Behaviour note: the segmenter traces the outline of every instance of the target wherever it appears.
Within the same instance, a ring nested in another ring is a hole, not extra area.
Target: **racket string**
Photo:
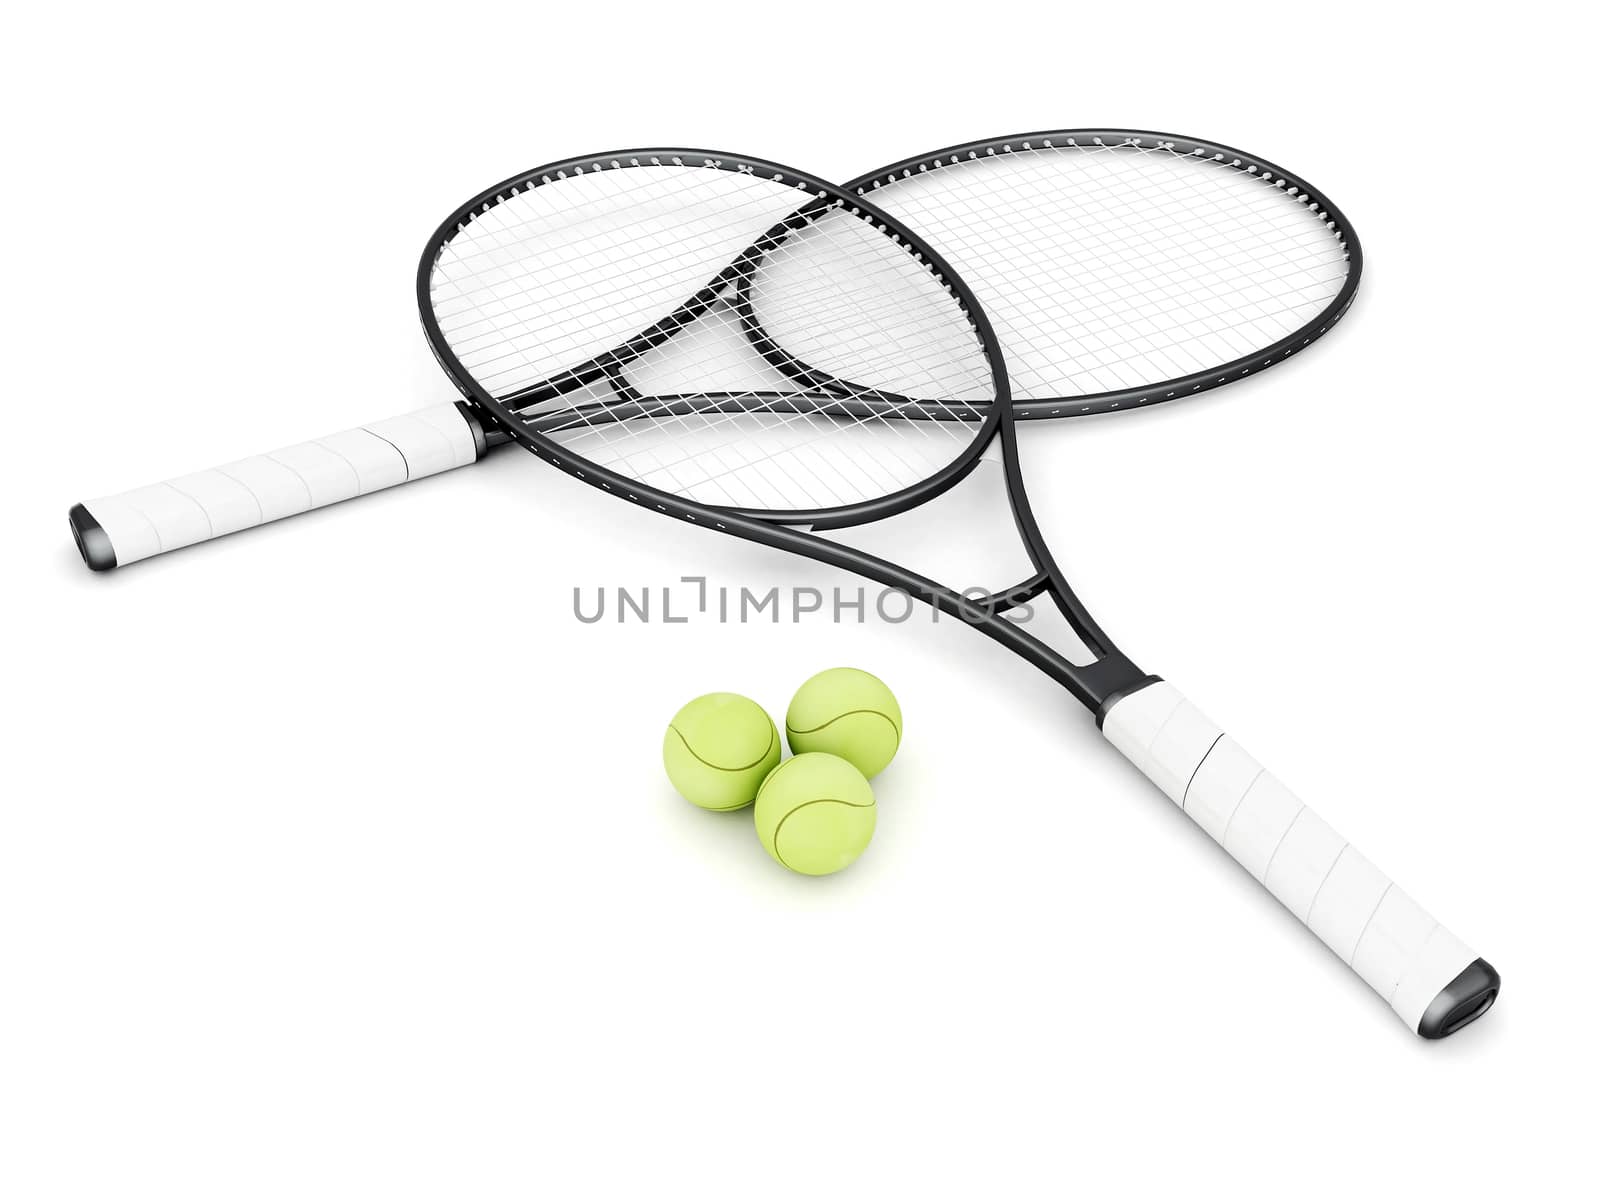
[[[1161,281],[1169,288],[1175,288],[1183,283],[1187,283],[1192,276],[1191,271],[1188,278],[1175,278],[1170,273]],[[1204,320],[1214,327],[1214,322],[1213,318],[1217,316],[1215,309],[1200,315],[1197,320]],[[1014,222],[1014,224],[1025,224],[1031,230],[1038,230],[1038,221],[1025,221],[1023,222]],[[1069,254],[1070,261],[1079,262],[1083,262],[1083,258],[1078,254]],[[1250,311],[1251,317],[1259,317],[1259,307],[1253,307]],[[1082,285],[1083,279],[1082,275],[1075,275],[1074,282],[1078,285]],[[1254,262],[1262,261],[1256,256],[1251,256]],[[1118,317],[1126,319],[1125,315],[1118,313]],[[1145,309],[1150,306],[1142,306],[1139,312]],[[1083,238],[1082,232],[1078,232],[1078,237]],[[1077,307],[1087,307],[1079,303]],[[1242,307],[1250,307],[1249,303]],[[1082,294],[1082,288],[1077,288]],[[1157,301],[1160,301],[1160,296],[1157,296]],[[1088,368],[1088,370],[1093,370],[1093,368]],[[1061,223],[1066,225],[1066,222]]]
[[[439,253],[431,278],[436,318],[453,353],[491,396],[514,397],[566,372],[610,361],[605,396],[586,386],[520,406],[523,418],[584,459],[704,503],[782,509],[835,507],[881,496],[919,482],[959,456],[975,436],[994,397],[993,373],[967,315],[925,263],[861,217],[793,186],[699,166],[615,169],[512,193],[466,221]],[[742,260],[745,278],[732,279],[727,268]],[[867,436],[838,436],[864,426]]]
[[[1177,282],[1182,282],[1187,283],[1192,276],[1192,272],[1189,272],[1189,278],[1184,278],[1184,280],[1175,280],[1168,271],[1168,278],[1166,278],[1166,282],[1170,283]],[[1082,226],[1075,221],[1075,230],[1078,238],[1083,238]],[[1258,265],[1262,260],[1260,254],[1250,254],[1251,261],[1258,262]],[[1194,206],[1191,202],[1187,207],[1190,211],[1194,210]],[[1210,213],[1202,213],[1206,218],[1210,219]],[[1079,256],[1074,260],[1082,263],[1082,258]],[[1243,246],[1235,246],[1236,251]],[[1037,229],[1037,222],[1034,222],[1035,229]],[[1189,224],[1192,224],[1192,218],[1190,218]],[[1213,221],[1213,225],[1217,223]],[[1126,240],[1122,241],[1126,243]],[[1255,313],[1250,315],[1256,315]],[[1341,255],[1342,257],[1342,250]]]
[[[1120,143],[1094,147],[1054,146],[949,161],[863,189],[873,200],[931,239],[977,289],[1003,342],[1019,398],[1081,395],[1153,384],[1216,367],[1264,348],[1300,328],[1337,295],[1349,270],[1341,235],[1306,197],[1230,165],[1161,148]]]
[[[574,303],[566,292],[553,285],[540,288],[540,294],[526,306],[528,310],[559,307],[561,317],[567,328],[578,327],[591,315],[615,303],[618,293],[589,288],[591,299]],[[475,376],[498,394],[505,390],[504,385],[496,386],[496,373],[482,369],[495,361],[493,356],[471,355],[471,338],[462,338],[460,325],[441,320],[442,325],[464,357],[471,357]],[[514,309],[490,315],[479,308],[479,325],[502,325],[507,320],[516,321],[520,314]],[[653,277],[659,274],[657,262],[635,256],[639,273]],[[663,308],[669,310],[685,289],[662,287]],[[748,230],[740,229],[728,240],[728,244],[747,245],[753,236]],[[585,253],[573,256],[573,262],[592,264],[597,248],[592,246]],[[754,224],[762,229],[778,218],[769,213]],[[558,347],[577,335],[558,335],[553,339]],[[720,246],[718,253],[710,257],[720,262],[723,257]],[[637,287],[628,287],[622,290],[637,295]],[[615,249],[602,243],[597,250]]]
[[[763,402],[747,395],[751,403],[742,403],[734,412],[723,418],[722,424],[728,424],[748,418],[753,414],[774,413],[773,404],[782,400],[782,397],[775,397],[769,402]],[[830,299],[845,299],[846,303],[852,300],[847,294],[839,295],[836,283],[826,283],[826,285],[815,286],[800,293],[800,299],[806,301],[826,295]],[[903,403],[892,403],[882,414],[888,418],[892,418],[905,409]],[[685,440],[685,445],[690,447],[685,449],[685,459],[698,457],[702,452]],[[901,435],[902,422],[892,422],[887,426],[895,435]],[[826,233],[826,226],[813,226],[805,230],[805,234],[816,234],[820,228]],[[794,334],[794,338],[789,339],[791,345],[806,336],[803,330]],[[871,317],[856,306],[856,316],[864,318]],[[803,306],[798,306],[791,301],[787,309],[794,310],[803,310]],[[846,389],[846,394],[860,391],[852,385]],[[853,357],[850,362],[857,363],[862,363],[861,357]],[[723,315],[722,322],[731,323],[731,319]],[[782,254],[773,254],[772,258],[782,258]],[[705,326],[707,322],[706,318],[702,318],[701,325]],[[704,363],[700,363],[699,370],[704,371]],[[835,430],[827,429],[825,434],[831,434]],[[841,444],[847,446],[852,444],[846,440]],[[923,422],[910,422],[914,427]],[[900,349],[904,350],[904,338],[902,340]],[[941,405],[938,399],[933,401],[937,405]],[[773,454],[768,454],[767,459],[773,458]],[[788,254],[793,252],[787,250],[783,252]],[[901,466],[910,466],[903,462]],[[801,443],[807,445],[811,442]],[[668,417],[671,413],[666,413]]]
[[[703,231],[692,240],[685,228],[649,230],[635,216],[627,228],[611,236],[584,226],[593,222],[581,194],[519,223],[523,228],[542,227],[541,235],[505,239],[505,209],[516,202],[514,197],[494,207],[459,233],[435,267],[435,292],[457,266],[466,267],[466,279],[477,292],[492,287],[520,287],[520,305],[509,304],[491,313],[476,304],[477,322],[452,322],[434,301],[441,326],[464,358],[471,355],[475,376],[497,394],[510,386],[482,369],[496,361],[492,355],[473,355],[472,343],[475,338],[502,345],[507,321],[519,325],[520,331],[550,347],[553,358],[570,349],[573,340],[585,334],[609,348],[603,332],[594,331],[594,318],[617,308],[621,298],[641,298],[640,280],[655,279],[663,317],[679,300],[694,293],[693,274],[714,257],[722,268],[788,212],[766,202],[721,203],[722,229]],[[630,206],[646,207],[659,198],[659,185],[636,185],[608,198],[626,214],[630,209],[614,203],[625,199]],[[593,274],[596,264],[613,264],[626,254],[630,273],[612,290],[595,285]],[[574,236],[569,252],[547,252],[553,235],[558,232],[557,218],[573,219],[583,236]],[[485,255],[517,253],[520,270],[498,274],[482,265]],[[458,242],[477,249],[460,257],[453,252]],[[526,317],[544,316],[546,320],[537,330],[528,325]],[[541,204],[549,203],[553,186],[540,192]],[[715,255],[711,253],[711,235],[721,234]],[[583,279],[583,287],[570,286],[575,277]]]

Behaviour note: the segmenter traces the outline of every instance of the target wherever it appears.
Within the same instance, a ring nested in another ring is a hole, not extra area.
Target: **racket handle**
[[[80,551],[91,570],[104,570],[475,462],[486,446],[483,429],[463,405],[448,402],[215,468],[73,506],[68,516]]]
[[[1494,1001],[1500,981],[1496,971],[1416,903],[1169,684],[1161,680],[1113,700],[1102,712],[1102,730],[1108,739],[1380,995],[1412,1030],[1426,1038],[1444,1037],[1484,1013]]]

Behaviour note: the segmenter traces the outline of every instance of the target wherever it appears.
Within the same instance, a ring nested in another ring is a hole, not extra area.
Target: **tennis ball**
[[[755,822],[761,842],[776,861],[799,873],[816,876],[834,873],[850,865],[864,851],[875,830],[876,810],[872,788],[860,771],[847,760],[828,753],[799,753],[771,772],[759,789],[755,804]]]
[[[877,677],[855,668],[841,667],[823,671],[805,682],[797,691],[787,710],[786,728],[789,744],[794,753],[825,752],[845,758],[870,779],[886,767],[897,752],[903,727],[901,709],[889,688]]]
[[[730,693],[712,693],[688,702],[674,717],[664,736],[663,759],[668,777],[680,794],[699,807],[722,812],[751,805],[762,782],[781,759],[781,745],[774,722],[760,706],[746,697]]]

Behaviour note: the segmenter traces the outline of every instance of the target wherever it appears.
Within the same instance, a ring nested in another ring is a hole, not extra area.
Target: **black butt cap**
[[[1444,1038],[1471,1023],[1490,1009],[1496,1000],[1501,984],[1499,973],[1480,957],[1460,973],[1438,995],[1423,1015],[1417,1031],[1420,1036],[1427,1039]]]
[[[109,537],[99,523],[80,502],[69,509],[69,520],[75,541],[85,563],[91,570],[104,571],[116,567],[117,561]]]

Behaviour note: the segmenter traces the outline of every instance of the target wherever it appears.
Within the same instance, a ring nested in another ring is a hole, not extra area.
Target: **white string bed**
[[[897,240],[846,209],[820,207],[816,196],[763,175],[668,163],[578,173],[520,192],[476,215],[442,247],[431,276],[432,303],[445,341],[474,379],[579,456],[650,485],[709,505],[804,511],[860,503],[909,487],[948,465],[970,444],[995,396],[992,371],[967,315],[931,269]],[[774,229],[807,204],[818,206],[749,262],[746,313],[732,282],[687,326],[588,385],[541,397],[539,385],[605,357],[678,312]],[[763,334],[788,357],[787,373],[761,357],[752,336]]]

